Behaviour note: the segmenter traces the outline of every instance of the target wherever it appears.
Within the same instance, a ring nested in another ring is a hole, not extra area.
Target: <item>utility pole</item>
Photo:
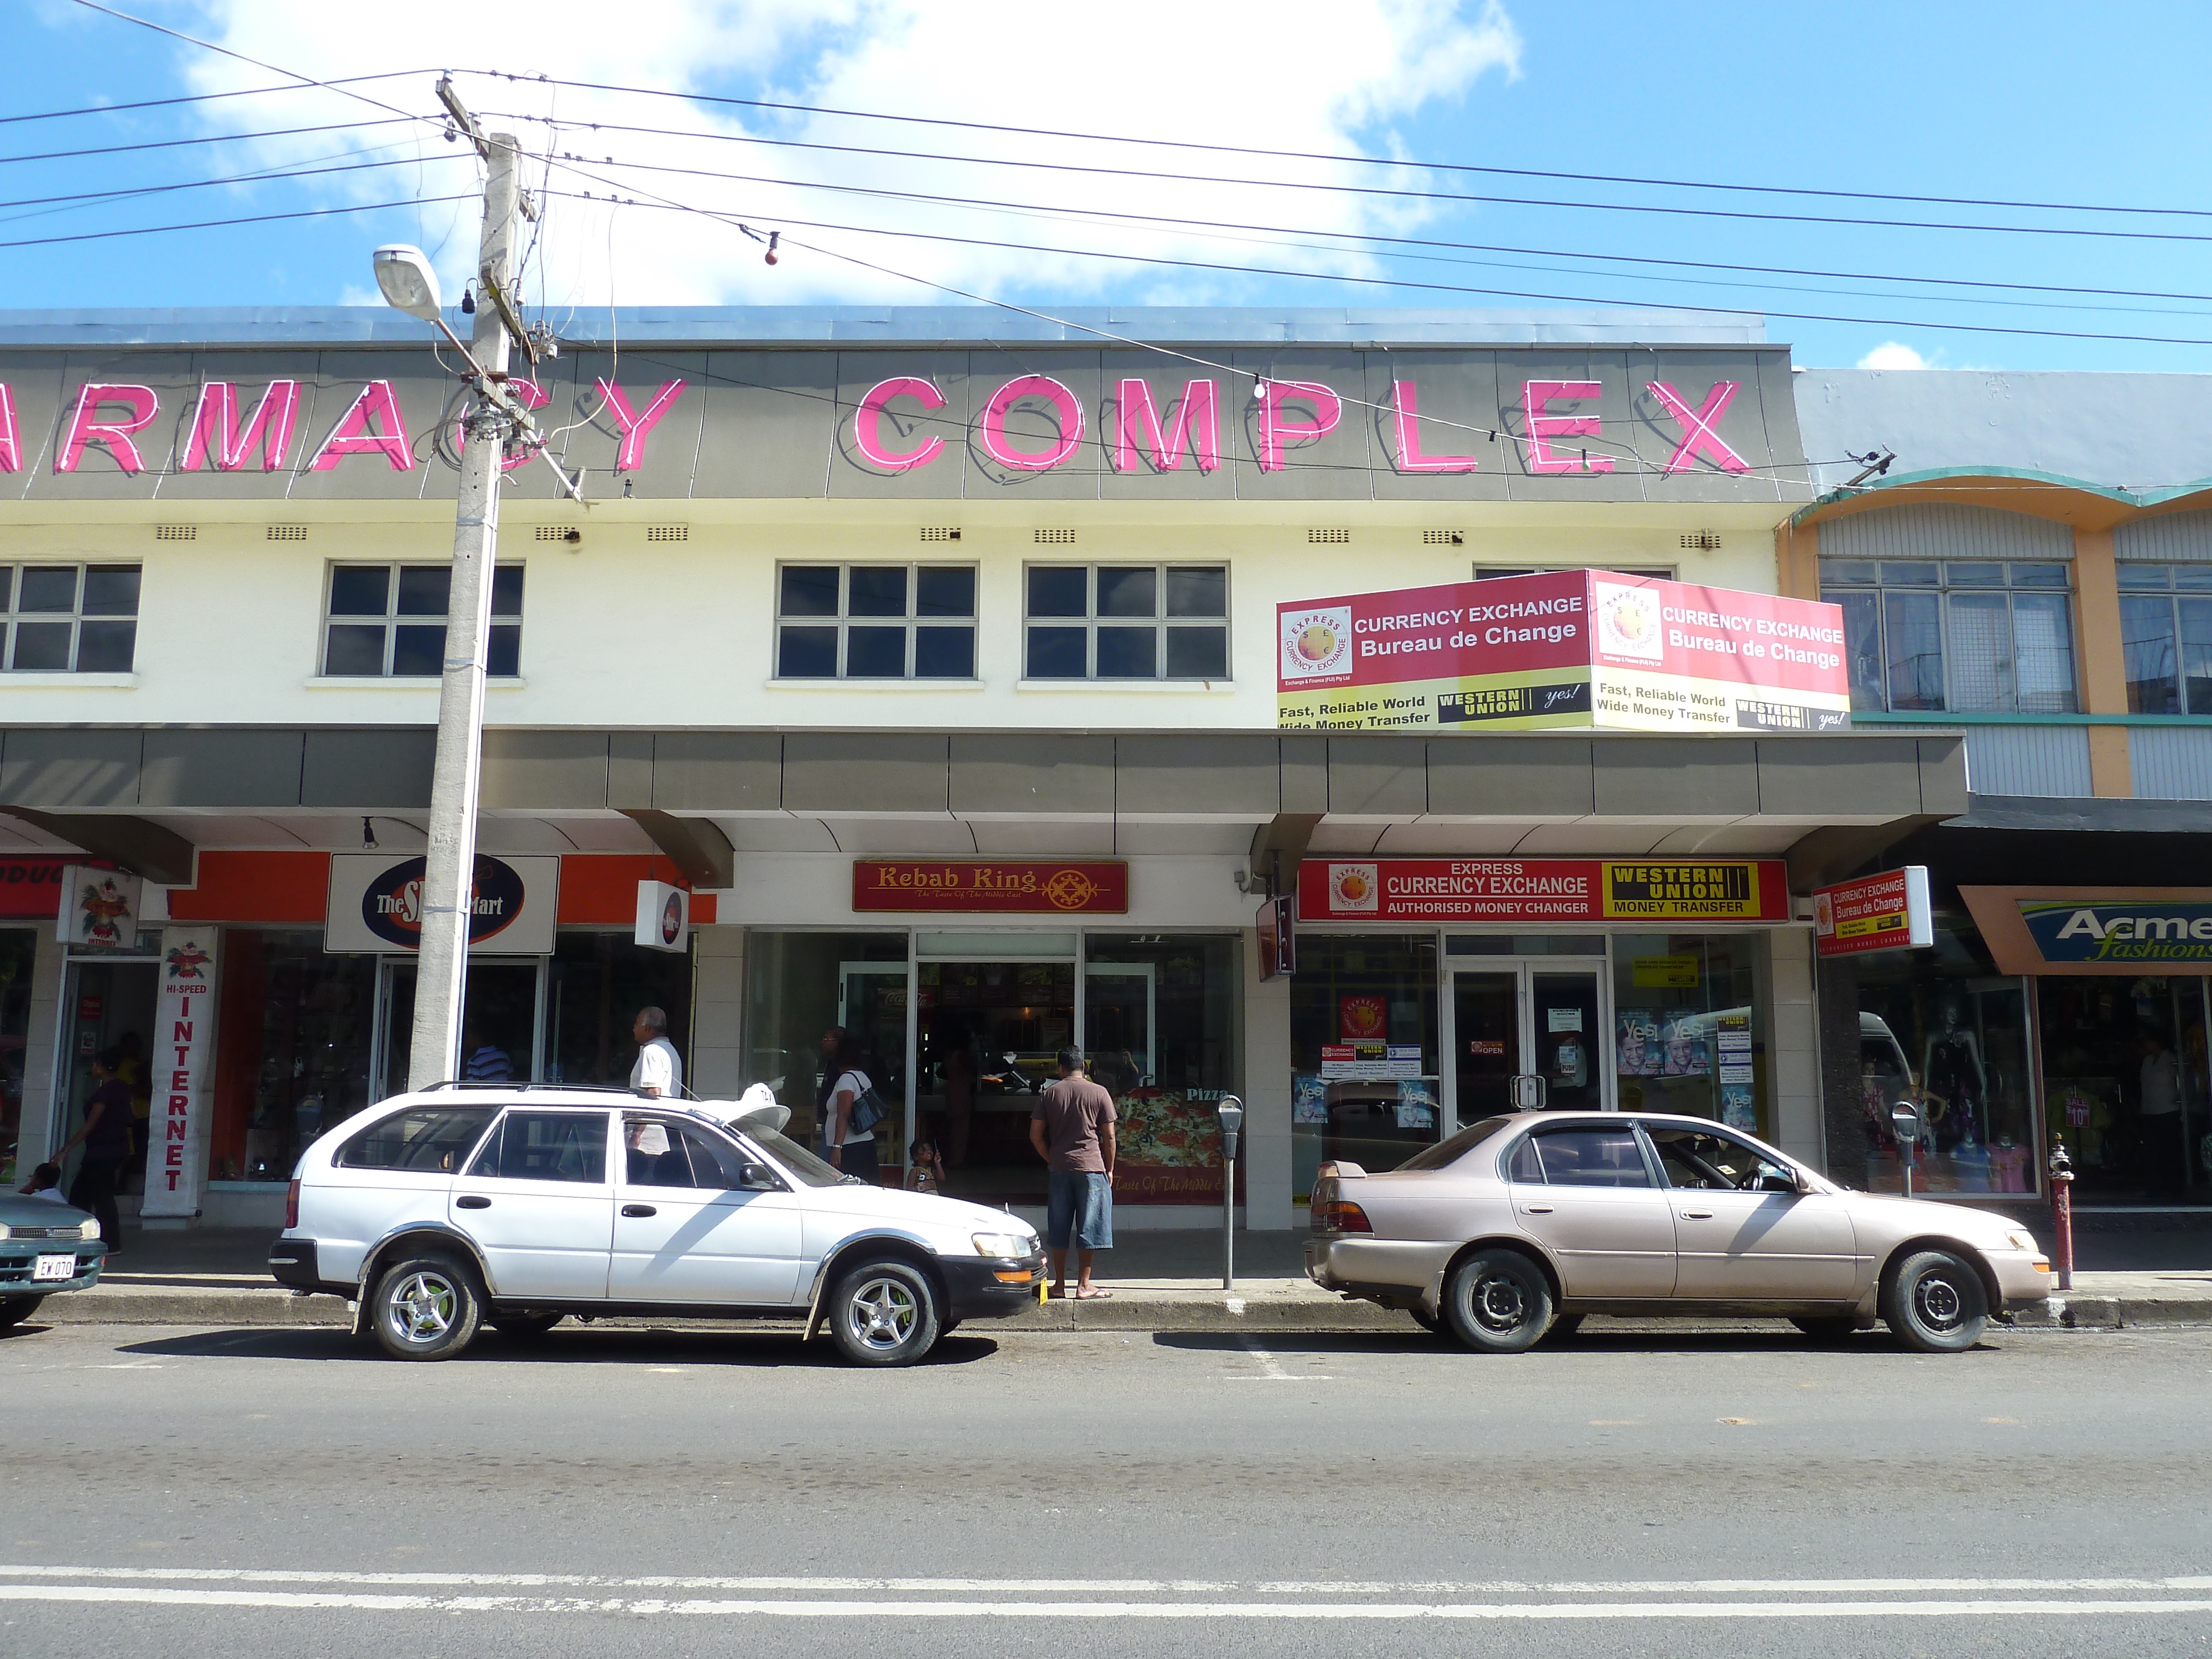
[[[471,353],[483,374],[465,421],[424,879],[420,899],[420,942],[408,1081],[413,1090],[458,1077],[470,923],[472,918],[487,652],[502,458],[520,411],[504,388],[514,341],[532,349],[509,296],[514,222],[520,197],[518,142],[511,134],[483,134],[446,80],[436,89],[459,132],[473,143],[487,166],[477,285],[486,301],[477,308]]]

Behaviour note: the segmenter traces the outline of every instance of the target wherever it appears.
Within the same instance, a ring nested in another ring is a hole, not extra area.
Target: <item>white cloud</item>
[[[459,73],[463,96],[533,149],[592,157],[550,173],[555,196],[530,289],[552,307],[606,303],[959,302],[952,296],[796,247],[773,270],[737,231],[697,215],[574,199],[582,191],[671,198],[790,230],[790,236],[973,291],[1233,301],[1250,283],[1239,276],[1083,259],[1050,248],[1109,249],[1144,257],[1361,273],[1367,261],[1305,234],[1225,241],[1175,227],[1100,223],[1071,209],[1357,233],[1419,222],[1406,204],[1321,191],[982,164],[981,158],[1274,180],[1385,185],[1423,176],[1410,169],[1279,160],[713,106],[534,83],[536,76],[1010,125],[1333,154],[1394,155],[1393,126],[1434,101],[1462,98],[1487,73],[1517,76],[1522,42],[1499,0],[1282,0],[1266,9],[1212,0],[1127,0],[1109,8],[1023,6],[1008,0],[655,0],[613,13],[584,0],[542,0],[526,12],[391,0],[373,13],[281,0],[199,0],[200,29],[236,52],[321,77],[418,67],[431,52],[458,66],[512,68],[522,83]],[[408,164],[346,175],[316,188],[335,200],[383,201],[473,190],[466,150],[396,125],[242,144],[258,165],[285,165],[373,144]],[[305,92],[208,106],[209,119],[234,132],[377,116],[350,99]],[[426,208],[422,235],[456,286],[472,264],[473,209]],[[267,72],[183,47],[179,57],[200,89],[270,84]],[[1031,245],[1047,251],[969,246],[796,225],[798,220]],[[428,74],[362,88],[411,112],[434,111]],[[1048,210],[989,210],[848,193],[854,187],[1030,204]],[[749,137],[933,153],[956,161],[769,147]],[[617,131],[617,125],[683,130],[683,137]],[[548,180],[542,161],[528,167],[532,188]],[[360,279],[331,272],[332,295]]]
[[[1870,351],[1856,364],[1859,369],[1882,370],[1923,370],[1934,366],[1931,361],[1923,357],[1917,350],[1898,342],[1886,342]]]

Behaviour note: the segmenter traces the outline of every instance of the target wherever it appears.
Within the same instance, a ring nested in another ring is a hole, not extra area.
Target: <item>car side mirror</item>
[[[781,1189],[781,1183],[773,1171],[765,1165],[747,1162],[741,1168],[738,1189],[747,1191],[772,1191]]]

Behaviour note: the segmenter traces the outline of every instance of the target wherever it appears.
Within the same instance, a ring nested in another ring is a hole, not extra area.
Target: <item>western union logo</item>
[[[1603,866],[1603,914],[1609,917],[1699,918],[1757,917],[1760,912],[1757,866],[1748,863],[1648,863],[1608,862]]]

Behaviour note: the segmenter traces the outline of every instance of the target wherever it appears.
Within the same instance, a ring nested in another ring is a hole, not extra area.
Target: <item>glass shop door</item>
[[[1602,1109],[1606,1104],[1606,1059],[1599,975],[1595,966],[1566,968],[1547,963],[1492,966],[1455,973],[1451,1007],[1455,1120],[1460,1127],[1512,1109],[1514,1078],[1532,1075],[1543,1080],[1543,1106],[1548,1109]]]

